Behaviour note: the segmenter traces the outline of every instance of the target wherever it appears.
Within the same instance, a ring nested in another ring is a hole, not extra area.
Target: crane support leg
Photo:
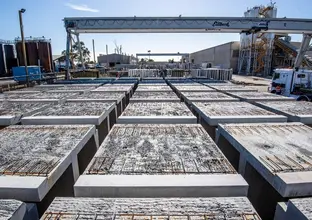
[[[70,78],[70,47],[71,39],[71,35],[70,31],[67,31],[67,35],[66,48],[66,79],[69,80]]]
[[[308,34],[303,34],[303,37],[301,46],[298,53],[294,64],[294,68],[298,69],[300,66],[303,60],[305,54],[309,47],[310,42],[312,37],[312,35]]]
[[[80,41],[79,34],[75,35],[77,36],[78,49],[79,51],[80,61],[83,69],[86,69],[84,67],[83,54],[81,49],[81,45]]]

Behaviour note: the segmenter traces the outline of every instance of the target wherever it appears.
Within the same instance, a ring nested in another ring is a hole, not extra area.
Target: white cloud
[[[94,12],[94,13],[99,12],[99,10],[91,8],[84,4],[78,5],[73,4],[69,3],[66,3],[65,5],[75,10],[83,11]]]

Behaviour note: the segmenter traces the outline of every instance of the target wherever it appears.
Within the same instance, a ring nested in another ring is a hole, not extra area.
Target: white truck
[[[277,87],[281,87],[282,95],[296,98],[299,101],[312,101],[312,70],[306,70],[302,69],[302,70],[295,71],[292,69],[275,69],[274,71],[271,85],[269,89],[271,93],[276,93],[277,91]]]

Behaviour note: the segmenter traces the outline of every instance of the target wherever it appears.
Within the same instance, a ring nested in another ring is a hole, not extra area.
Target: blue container
[[[14,67],[12,68],[13,72],[13,76],[15,81],[22,82],[26,82],[26,74],[24,65],[19,67]],[[42,75],[41,70],[39,66],[28,66],[29,81],[41,80],[42,79]]]

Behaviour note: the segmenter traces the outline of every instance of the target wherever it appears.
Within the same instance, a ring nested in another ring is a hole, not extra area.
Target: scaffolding
[[[240,40],[240,49],[238,66],[239,70],[239,74],[246,75],[253,75],[266,76],[270,74],[272,66],[272,57],[275,35],[274,33],[260,33],[256,31],[245,33],[241,33]],[[244,14],[245,17],[270,18],[276,18],[277,14],[277,8],[275,7],[275,3],[271,3],[267,6],[257,6],[247,10]]]

